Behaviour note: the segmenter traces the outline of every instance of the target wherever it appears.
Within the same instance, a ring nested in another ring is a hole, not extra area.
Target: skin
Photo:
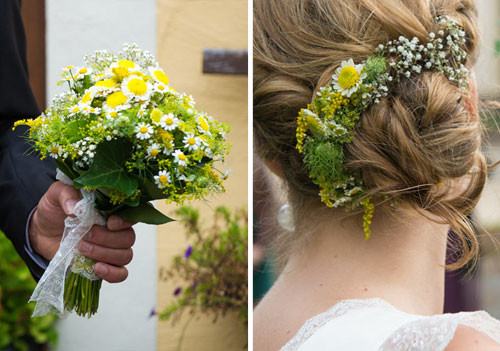
[[[135,241],[135,233],[132,227],[134,223],[127,222],[117,216],[109,216],[105,227],[94,225],[91,230],[80,242],[78,248],[82,254],[97,261],[95,268],[95,273],[108,282],[115,283],[124,281],[129,274],[125,266],[132,261],[133,254],[132,247]],[[79,191],[60,182],[54,182],[40,201],[31,219],[29,226],[29,239],[33,250],[50,261],[58,250],[64,228],[64,219],[68,216],[73,216],[73,210],[76,204],[81,198]]]

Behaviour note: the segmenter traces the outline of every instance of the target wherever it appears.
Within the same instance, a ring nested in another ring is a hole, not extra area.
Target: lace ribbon
[[[82,199],[75,205],[74,212],[75,217],[67,217],[65,220],[65,227],[59,249],[50,263],[37,285],[29,301],[36,301],[36,305],[32,316],[41,316],[51,313],[62,316],[64,312],[64,289],[66,274],[68,270],[73,264],[77,256],[82,257],[77,248],[78,243],[89,231],[94,224],[101,225],[105,225],[105,219],[95,208],[95,196],[93,191],[81,189]],[[75,271],[89,279],[94,280],[101,279],[88,269],[86,262],[80,262],[79,266],[83,265],[85,274],[81,274],[80,271]],[[56,178],[67,185],[73,185],[73,181],[58,169]]]

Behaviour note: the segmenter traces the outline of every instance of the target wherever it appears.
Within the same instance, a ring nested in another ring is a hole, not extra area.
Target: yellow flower
[[[164,85],[168,85],[169,81],[168,76],[160,69],[153,69],[155,70],[151,70],[151,74],[155,77],[157,81],[164,84]]]
[[[99,81],[94,85],[99,87],[114,88],[116,86],[116,82],[112,80],[103,80]]]
[[[158,123],[159,125],[163,116],[162,112],[157,108],[154,108],[151,113],[151,119],[153,122],[154,123],[158,125]]]
[[[135,63],[133,61],[127,60],[121,60],[117,62],[117,64],[118,66],[123,67],[128,69],[133,68],[135,67]]]
[[[81,102],[85,104],[91,101],[92,100],[91,91],[87,91],[87,93],[85,93],[85,94],[82,98]]]
[[[136,78],[129,80],[126,86],[127,86],[128,90],[135,95],[143,95],[145,94],[147,90],[147,86],[145,82],[141,79]]]
[[[118,66],[117,67],[113,67],[111,70],[115,76],[117,80],[121,81],[122,80],[126,77],[130,75],[129,71],[126,67]]]
[[[209,132],[209,126],[207,122],[204,118],[200,116],[198,119],[199,124],[200,132]]]
[[[123,81],[122,85],[122,89],[125,95],[131,98],[139,98],[142,100],[146,100],[149,98],[151,91],[151,86],[138,76],[134,75],[131,75]]]
[[[113,93],[108,96],[106,102],[109,107],[114,108],[125,103],[127,101],[127,97],[124,95],[122,91],[118,91]]]

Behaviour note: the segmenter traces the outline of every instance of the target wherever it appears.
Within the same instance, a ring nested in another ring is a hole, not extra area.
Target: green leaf
[[[68,163],[68,161],[63,161],[59,159],[56,159],[56,163],[58,168],[67,176],[72,180],[79,176],[79,174],[75,171],[73,169]]]
[[[136,207],[126,207],[119,210],[115,214],[119,216],[125,220],[131,222],[139,222],[158,225],[167,223],[173,221],[173,220],[154,208],[150,203],[142,203]]]
[[[101,143],[97,146],[94,159],[88,171],[74,180],[83,186],[94,187],[107,187],[115,189],[127,195],[131,195],[138,189],[138,183],[137,179],[129,175],[124,166],[125,161],[127,160],[132,150],[132,146],[131,142],[125,139],[117,139],[119,140],[106,141]]]
[[[163,199],[167,197],[167,195],[163,193],[163,190],[159,189],[157,185],[152,181],[150,179],[146,179],[141,181],[141,185],[142,193],[143,197],[148,201],[160,199]]]

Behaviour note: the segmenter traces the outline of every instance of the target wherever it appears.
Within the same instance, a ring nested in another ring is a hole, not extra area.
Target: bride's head
[[[466,33],[466,66],[470,69],[476,60],[478,39],[475,6],[471,0],[254,0],[254,131],[256,146],[260,156],[279,169],[285,182],[294,211],[297,228],[305,228],[308,221],[327,219],[310,217],[332,214],[318,196],[320,188],[312,182],[301,155],[296,149],[297,114],[311,102],[316,91],[332,82],[332,77],[342,62],[352,58],[356,64],[375,54],[379,45],[402,36],[409,38],[417,37],[424,44],[433,32],[439,32],[438,16],[448,16],[457,21]],[[360,174],[368,196],[372,196],[376,204],[375,215],[388,209],[412,215],[418,212],[434,220],[449,224],[460,236],[464,252],[456,266],[464,264],[477,255],[477,240],[466,218],[477,202],[485,182],[487,166],[480,149],[482,131],[475,107],[474,86],[472,82],[466,91],[452,82],[442,73],[429,70],[390,84],[389,95],[367,109],[356,124],[353,142],[344,144],[344,167]],[[303,230],[296,230],[297,235],[305,235]]]

